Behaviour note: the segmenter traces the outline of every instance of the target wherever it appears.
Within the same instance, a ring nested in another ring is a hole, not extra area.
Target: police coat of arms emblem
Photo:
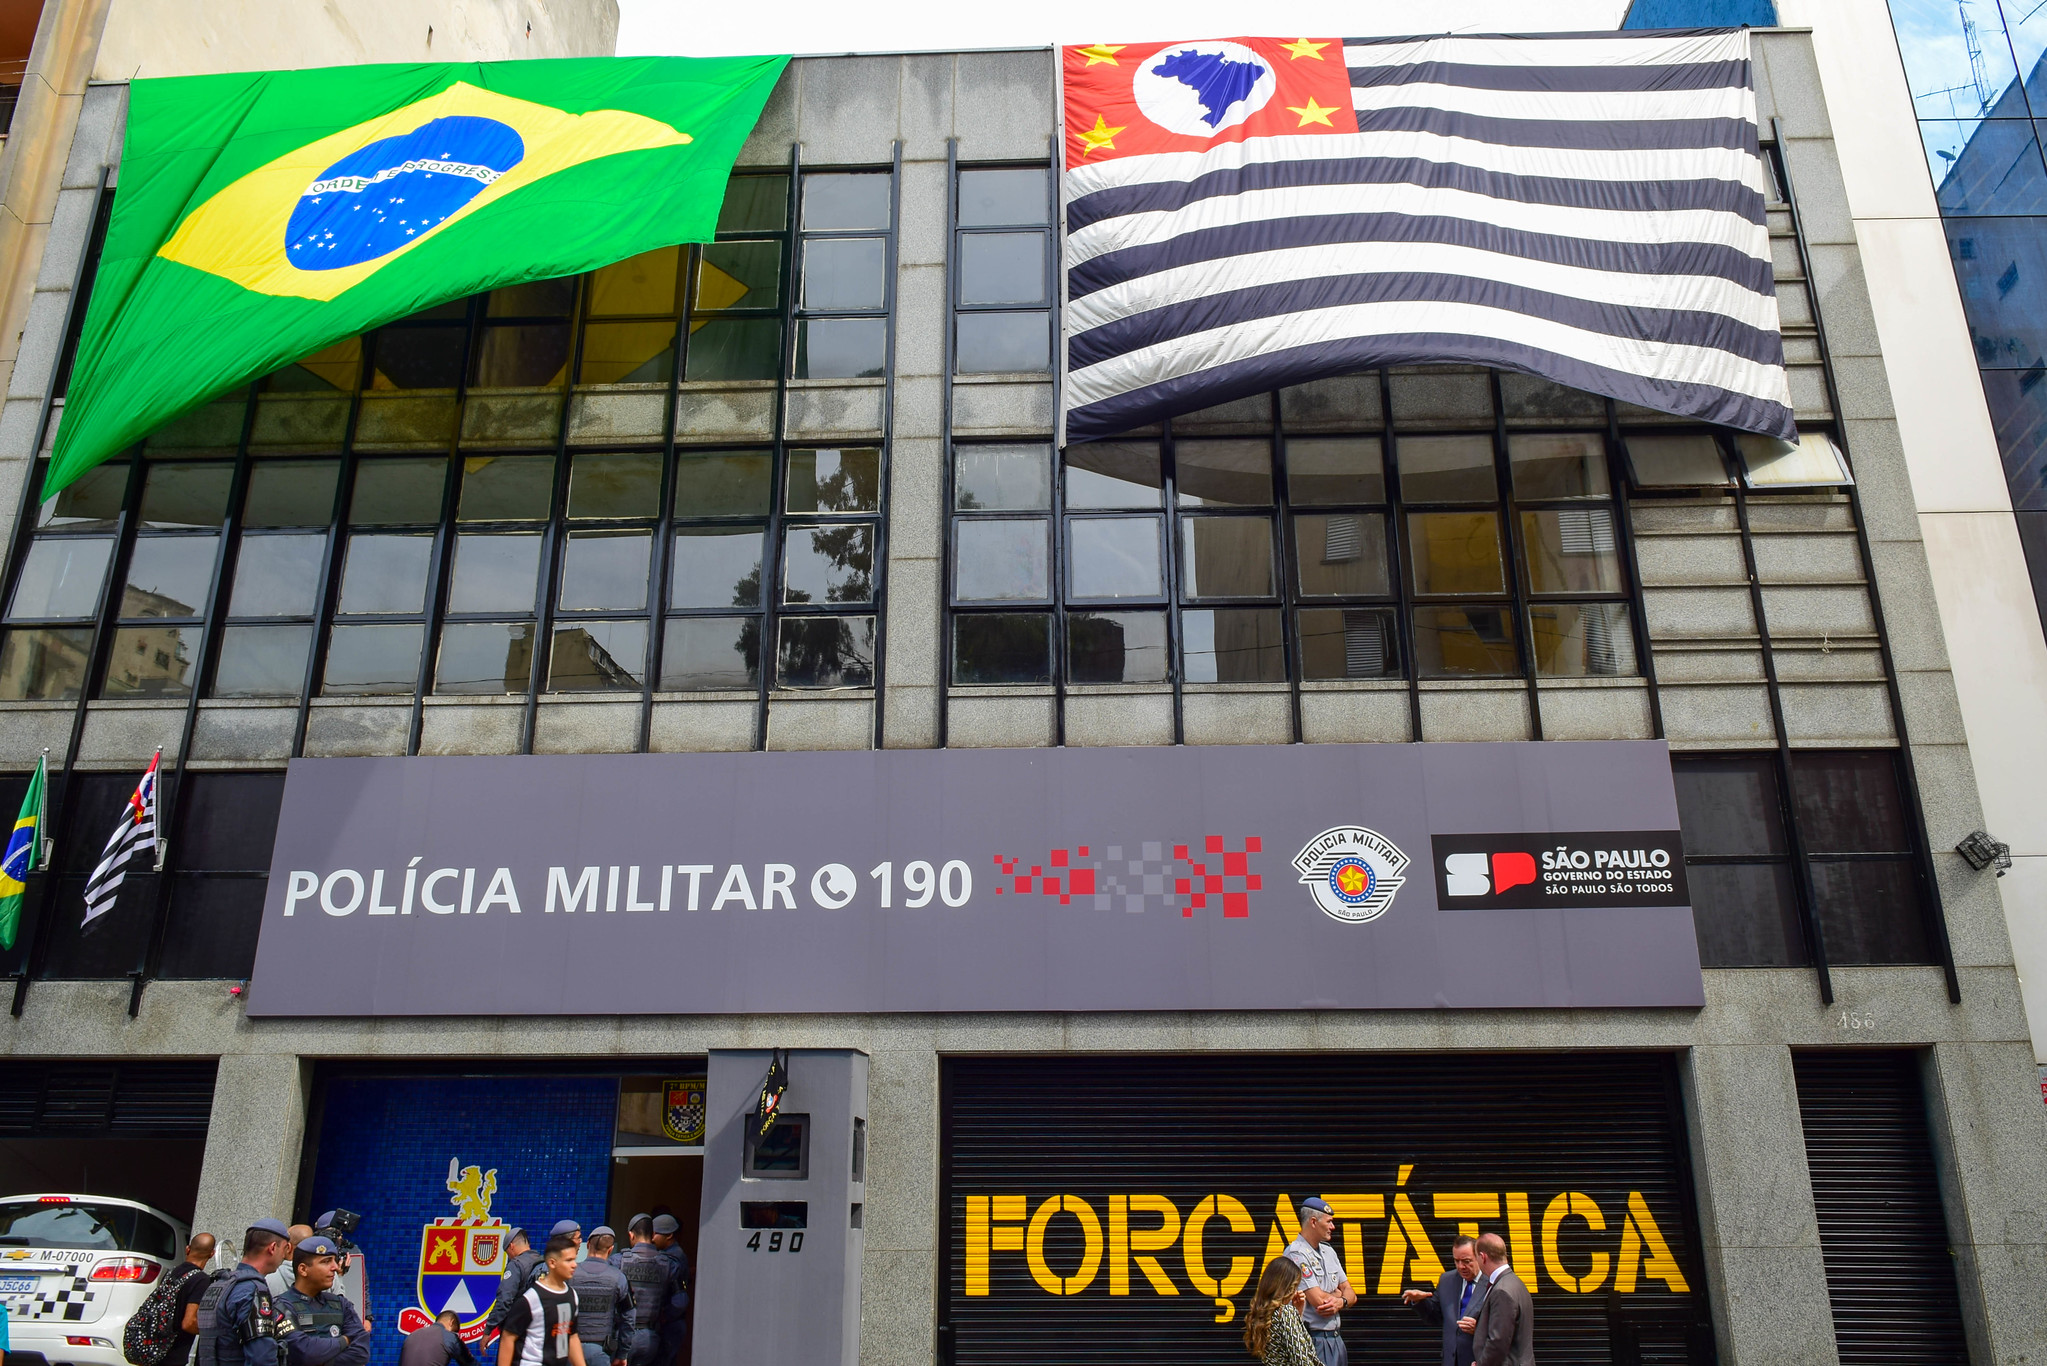
[[[1410,861],[1406,853],[1380,833],[1360,826],[1339,826],[1320,833],[1303,848],[1293,861],[1317,906],[1333,919],[1347,923],[1366,924],[1384,915],[1404,881],[1402,874]]]
[[[400,1312],[399,1330],[409,1333],[427,1325],[442,1312],[452,1310],[458,1315],[460,1335],[468,1342],[484,1337],[483,1322],[493,1304],[504,1265],[504,1249],[510,1229],[490,1214],[490,1204],[496,1190],[496,1169],[485,1171],[477,1166],[461,1167],[459,1160],[451,1157],[446,1185],[458,1213],[423,1226],[417,1285],[418,1303]]]
[[[698,1076],[665,1081],[663,1087],[662,1126],[665,1136],[678,1143],[701,1144],[704,1139],[706,1120],[706,1077]]]

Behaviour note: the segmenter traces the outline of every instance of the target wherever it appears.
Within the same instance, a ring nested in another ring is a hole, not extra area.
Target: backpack
[[[176,1316],[179,1289],[191,1275],[206,1275],[203,1270],[187,1263],[187,1274],[167,1276],[161,1284],[154,1288],[127,1321],[123,1337],[123,1354],[131,1366],[158,1366],[182,1330]]]

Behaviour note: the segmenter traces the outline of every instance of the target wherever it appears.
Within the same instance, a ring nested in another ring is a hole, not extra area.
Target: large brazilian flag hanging
[[[590,270],[657,247],[711,239],[731,168],[788,58],[609,58],[351,67],[133,81],[117,197],[69,388],[45,498],[170,418],[328,345],[393,319],[492,287]]]

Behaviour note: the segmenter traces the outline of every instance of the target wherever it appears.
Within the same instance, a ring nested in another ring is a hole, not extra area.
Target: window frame
[[[1054,167],[1044,160],[955,162],[951,165],[947,183],[947,225],[948,229],[946,345],[948,377],[1042,374],[1057,371],[1061,339],[1054,325],[1064,294],[1059,259],[1058,209]],[[965,302],[965,240],[971,236],[1014,234],[1033,231],[1042,237],[1045,291],[1041,302],[976,304]],[[959,368],[959,326],[963,317],[1007,314],[1043,316],[1047,334],[1047,359],[1043,368],[1032,370],[964,370]],[[959,206],[964,176],[976,171],[1035,170],[1044,172],[1047,193],[1043,219],[1031,222],[964,224]]]

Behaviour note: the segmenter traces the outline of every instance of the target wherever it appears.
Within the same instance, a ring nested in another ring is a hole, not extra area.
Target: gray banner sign
[[[337,759],[294,760],[288,775],[249,1002],[250,1015],[292,1016],[1700,1006],[1703,996],[1667,747],[1660,741]],[[1617,888],[1609,901],[1595,892],[1607,866],[1596,846],[1575,880],[1483,878],[1471,850],[1549,852],[1586,843],[1584,832],[1610,832]],[[1675,879],[1622,882],[1653,848],[1677,854]]]

